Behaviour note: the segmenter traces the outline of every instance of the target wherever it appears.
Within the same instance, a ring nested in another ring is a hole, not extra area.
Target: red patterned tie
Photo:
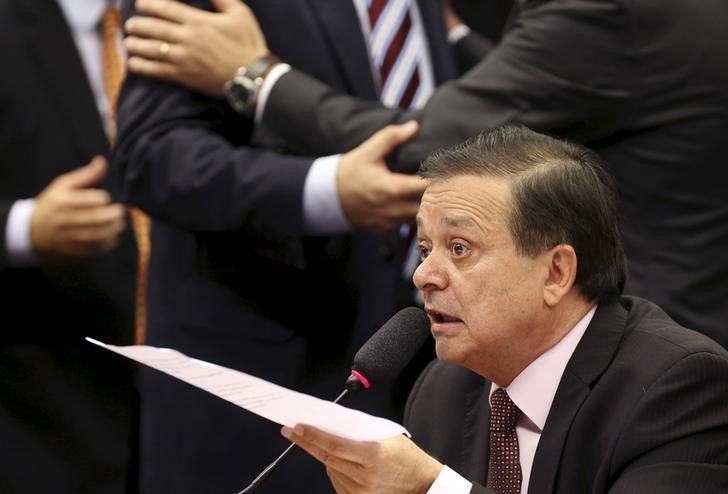
[[[519,447],[516,432],[516,421],[522,412],[513,402],[504,389],[499,388],[491,395],[490,438],[490,455],[488,471],[487,487],[499,494],[520,494],[522,478],[522,474],[519,457]]]
[[[424,53],[423,39],[415,34],[410,13],[411,0],[367,0],[371,32],[369,41],[373,63],[379,70],[381,81],[381,100],[386,106],[405,108],[422,105],[428,95],[418,94],[420,86],[420,59]]]

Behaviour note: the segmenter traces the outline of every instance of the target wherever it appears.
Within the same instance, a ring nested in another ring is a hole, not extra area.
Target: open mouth
[[[433,310],[426,310],[427,313],[431,318],[434,323],[439,324],[449,323],[462,322],[461,319],[451,316],[450,315]]]

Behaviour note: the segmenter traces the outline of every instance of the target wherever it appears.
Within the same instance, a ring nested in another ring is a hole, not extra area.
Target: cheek
[[[476,317],[480,315],[485,316],[482,312],[491,310],[491,305],[496,305],[496,301],[502,299],[511,291],[510,284],[505,282],[499,270],[494,266],[479,266],[475,269],[466,270],[459,273],[457,278],[453,278],[452,285],[456,296],[464,312]]]
[[[490,330],[491,325],[498,317],[500,304],[498,295],[494,292],[492,287],[486,283],[480,283],[469,285],[464,287],[462,292],[457,296],[459,304],[462,310],[463,318],[468,329],[467,335],[470,340],[477,341],[486,338]]]
[[[542,283],[537,272],[517,265],[510,273],[509,277],[503,281],[502,290],[498,297],[493,300],[497,305],[496,309],[503,316],[498,326],[508,327],[519,333],[526,330],[532,326],[534,317],[544,306]]]
[[[523,259],[518,259],[502,265],[500,275],[499,273],[500,284],[503,292],[503,296],[518,300],[525,299],[529,299],[540,291],[541,275],[536,264]]]
[[[480,273],[463,276],[459,281],[456,296],[474,339],[481,340],[497,337],[499,332],[504,331],[516,321],[521,321],[529,317],[530,313],[542,303],[542,294],[538,287],[537,275],[521,265],[503,264],[496,269],[491,269]]]

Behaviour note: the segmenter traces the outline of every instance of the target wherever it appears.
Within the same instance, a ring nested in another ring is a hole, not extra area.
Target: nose
[[[443,290],[447,285],[447,276],[445,271],[441,266],[436,253],[432,251],[418,266],[413,275],[413,283],[423,293],[434,290]]]

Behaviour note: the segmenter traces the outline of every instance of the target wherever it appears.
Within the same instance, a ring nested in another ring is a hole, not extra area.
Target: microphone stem
[[[348,389],[344,389],[340,395],[335,399],[334,398],[333,403],[337,403],[346,396],[349,392],[349,390]]]
[[[291,452],[296,447],[296,443],[291,443],[283,452],[283,453],[270,464],[244,489],[238,492],[237,494],[248,494],[252,492],[256,489],[266,480],[269,475]],[[344,389],[342,393],[332,402],[337,403],[349,393],[349,389]]]

